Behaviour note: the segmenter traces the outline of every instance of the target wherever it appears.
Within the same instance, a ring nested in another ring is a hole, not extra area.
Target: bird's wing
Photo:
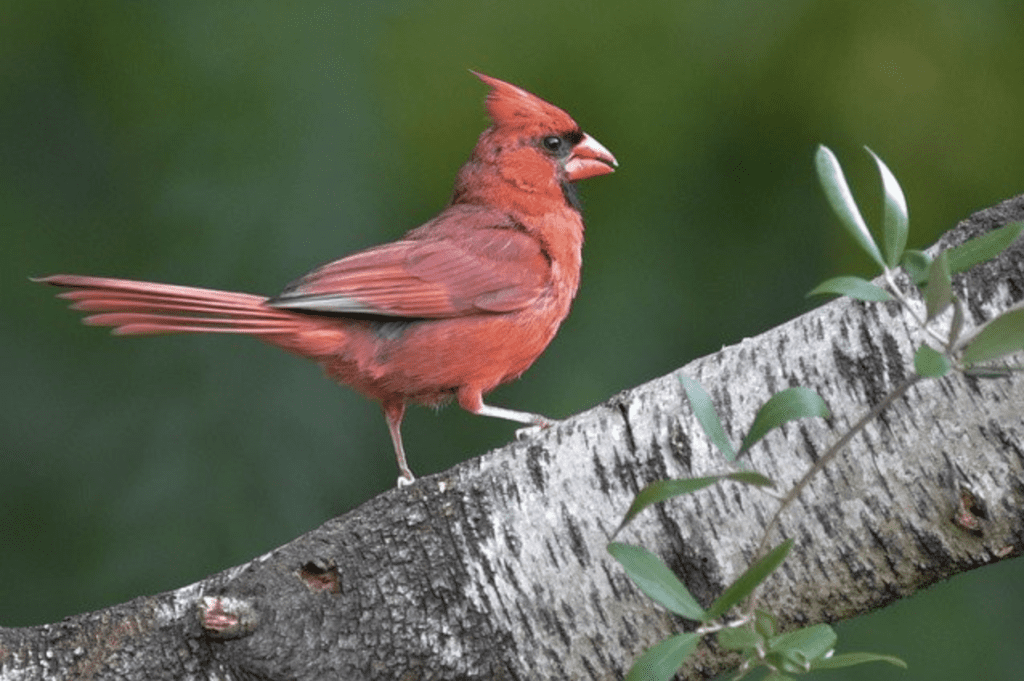
[[[550,263],[539,241],[507,218],[482,227],[478,215],[470,225],[443,224],[447,216],[443,214],[426,226],[434,229],[416,230],[402,240],[361,251],[317,269],[287,287],[283,293],[267,302],[273,307],[320,314],[363,314],[410,318],[439,318],[456,317],[481,312],[509,312],[527,307],[548,289],[550,282]]]

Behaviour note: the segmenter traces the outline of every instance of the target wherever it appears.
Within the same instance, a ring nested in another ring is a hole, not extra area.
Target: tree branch
[[[675,373],[629,391],[568,421],[408,487],[392,490],[274,551],[190,586],[42,626],[0,630],[0,679],[44,678],[73,679],[619,679],[638,654],[682,625],[637,591],[604,548],[636,491],[656,479],[718,473],[725,464],[697,427]],[[809,483],[778,525],[776,537],[796,537],[797,543],[783,568],[766,583],[761,599],[790,623],[831,622],[875,609],[953,574],[1019,554],[1024,546],[1024,377],[984,380],[956,376],[917,383],[872,422],[822,474]],[[910,376],[914,327],[899,307],[840,300],[680,369],[706,386],[735,441],[769,394],[794,384],[817,389],[835,413],[832,423],[807,419],[776,431],[750,452],[750,464],[788,490],[847,427]],[[657,550],[705,605],[748,564],[778,500],[732,483],[724,483],[699,494],[672,500],[642,514],[621,537]],[[999,258],[957,278],[971,322],[980,323],[1024,298],[1024,244],[1018,243]],[[943,237],[945,247],[1024,216],[1023,195],[976,214]],[[692,671],[707,674],[721,670],[723,661],[705,650]]]

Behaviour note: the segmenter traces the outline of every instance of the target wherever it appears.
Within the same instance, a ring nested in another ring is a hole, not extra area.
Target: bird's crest
[[[498,79],[476,72],[471,72],[491,88],[486,100],[486,110],[497,128],[542,128],[549,131],[565,131],[577,129],[577,124],[565,111],[516,86]]]

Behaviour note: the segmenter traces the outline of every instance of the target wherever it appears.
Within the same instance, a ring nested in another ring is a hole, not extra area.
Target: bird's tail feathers
[[[120,279],[73,275],[54,275],[33,280],[71,289],[58,296],[73,302],[70,308],[90,313],[83,321],[89,325],[112,326],[116,335],[142,335],[176,333],[226,333],[268,336],[293,333],[301,329],[304,320],[296,314],[264,306],[267,298],[256,295],[201,288]]]

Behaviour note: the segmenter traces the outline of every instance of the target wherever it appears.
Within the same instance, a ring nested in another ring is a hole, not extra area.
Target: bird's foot
[[[536,415],[532,424],[526,427],[515,430],[515,438],[521,441],[529,439],[557,424],[559,422],[542,416]]]

